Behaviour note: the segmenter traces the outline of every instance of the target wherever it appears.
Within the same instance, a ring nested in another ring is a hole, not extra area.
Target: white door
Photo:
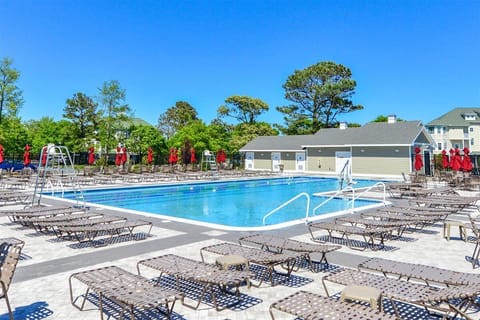
[[[254,152],[246,152],[245,163],[245,168],[250,170],[253,169],[254,169]]]
[[[279,166],[281,162],[281,154],[278,152],[272,152],[271,156],[272,164],[272,171],[278,172],[279,170],[280,172],[280,166]]]
[[[340,174],[345,165],[349,160],[351,165],[351,152],[336,152],[335,155],[336,161],[335,159],[336,167],[336,173],[339,174]]]
[[[296,155],[296,171],[299,172],[304,172],[305,170],[305,153],[303,152],[297,152]]]

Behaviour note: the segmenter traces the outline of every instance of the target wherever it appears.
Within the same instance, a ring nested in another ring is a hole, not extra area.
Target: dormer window
[[[464,114],[464,119],[467,121],[475,121],[476,119],[476,115],[474,114]]]

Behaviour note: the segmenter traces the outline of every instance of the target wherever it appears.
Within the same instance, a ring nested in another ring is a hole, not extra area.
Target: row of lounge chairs
[[[144,259],[137,262],[137,275],[114,266],[84,271],[72,274],[69,279],[70,296],[72,304],[80,309],[84,309],[85,301],[88,292],[78,295],[74,294],[75,283],[79,282],[98,295],[100,312],[103,318],[102,303],[103,298],[116,302],[123,307],[122,314],[129,310],[132,319],[135,318],[134,307],[145,309],[162,307],[162,312],[170,318],[176,301],[181,301],[184,305],[196,309],[203,303],[210,303],[219,310],[241,301],[240,287],[252,285],[259,286],[263,283],[263,279],[270,279],[273,286],[273,274],[278,272],[274,267],[281,267],[286,268],[286,277],[290,276],[295,264],[313,253],[320,253],[322,262],[327,263],[326,254],[340,248],[339,246],[323,245],[306,243],[275,236],[257,234],[241,238],[240,242],[258,243],[260,247],[247,246],[228,242],[208,246],[201,249],[201,261],[170,254]],[[265,272],[245,270],[225,269],[221,265],[205,262],[205,252],[212,253],[216,255],[242,255],[247,259],[249,264],[259,265]],[[186,301],[192,296],[189,292],[197,285],[201,293],[193,296],[196,302],[192,304]],[[159,276],[152,281],[148,278],[144,278],[141,274],[151,274],[158,271]],[[174,279],[174,286],[164,279],[165,275]],[[227,295],[236,299],[224,299],[219,295]],[[266,248],[274,248],[276,252],[270,251]],[[259,283],[252,284],[253,279]],[[78,304],[78,299],[84,300]],[[137,282],[141,288],[136,287]],[[155,290],[150,290],[154,286]]]
[[[80,243],[87,243],[94,246],[108,244],[112,242],[115,236],[127,235],[131,238],[138,239],[142,239],[149,236],[153,225],[152,222],[139,219],[137,220],[128,220],[127,218],[113,215],[105,215],[99,212],[90,212],[83,208],[55,206],[33,207],[28,209],[15,211],[7,211],[6,213],[11,221],[25,226],[34,228],[36,231],[55,235],[60,238],[65,239],[76,240]],[[143,227],[145,230],[140,237],[134,237],[134,230]],[[107,238],[98,239],[98,238],[107,236]]]
[[[367,308],[363,305],[342,302],[305,291],[299,291],[270,305],[270,318],[275,319],[274,311],[285,312],[301,318],[312,319],[401,319],[399,303],[406,303],[421,306],[431,312],[440,313],[444,318],[460,316],[466,319],[471,319],[466,313],[467,309],[476,303],[476,299],[480,293],[480,276],[476,274],[464,273],[441,268],[418,264],[401,262],[379,258],[371,258],[358,265],[359,270],[347,269],[332,273],[323,277],[322,282],[326,295],[330,297],[328,284],[333,283],[347,287],[354,286],[361,288],[374,288],[380,290],[382,299],[386,299],[391,302],[395,315],[387,314],[380,311]]]

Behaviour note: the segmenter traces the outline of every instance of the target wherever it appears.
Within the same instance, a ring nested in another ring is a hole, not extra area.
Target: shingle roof
[[[456,108],[452,110],[433,120],[426,125],[429,126],[434,126],[436,125],[458,127],[468,126],[471,122],[479,122],[480,118],[480,108],[468,107],[463,107],[461,108]],[[478,120],[474,121],[467,120],[461,115],[465,114],[475,114]]]
[[[425,134],[428,140],[432,143],[434,142],[425,131],[424,127],[420,121],[402,121],[397,123],[376,122],[372,122],[360,127],[355,127],[343,129],[335,128],[319,130],[316,134],[312,135],[286,136],[268,136],[258,137],[247,144],[240,151],[287,151],[301,150],[305,147],[332,146],[374,145],[412,145],[420,134]]]

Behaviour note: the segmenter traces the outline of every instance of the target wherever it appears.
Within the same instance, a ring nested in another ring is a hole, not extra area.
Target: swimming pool
[[[226,227],[253,228],[267,226],[281,226],[285,223],[305,219],[306,197],[302,197],[268,217],[264,224],[263,219],[266,214],[300,193],[305,192],[309,194],[311,199],[310,211],[326,199],[312,195],[319,192],[333,191],[338,189],[338,180],[334,178],[302,177],[291,177],[289,178],[278,178],[196,183],[101,189],[83,190],[84,199],[88,204],[120,208],[165,216],[170,218],[185,219]],[[316,215],[347,210],[352,206],[349,199],[338,198],[330,201],[320,209],[316,211]],[[355,199],[355,207],[375,205],[378,201],[363,199]],[[379,181],[371,180],[356,180],[355,188],[371,186]],[[75,195],[70,192],[64,192],[64,198],[75,200]]]

